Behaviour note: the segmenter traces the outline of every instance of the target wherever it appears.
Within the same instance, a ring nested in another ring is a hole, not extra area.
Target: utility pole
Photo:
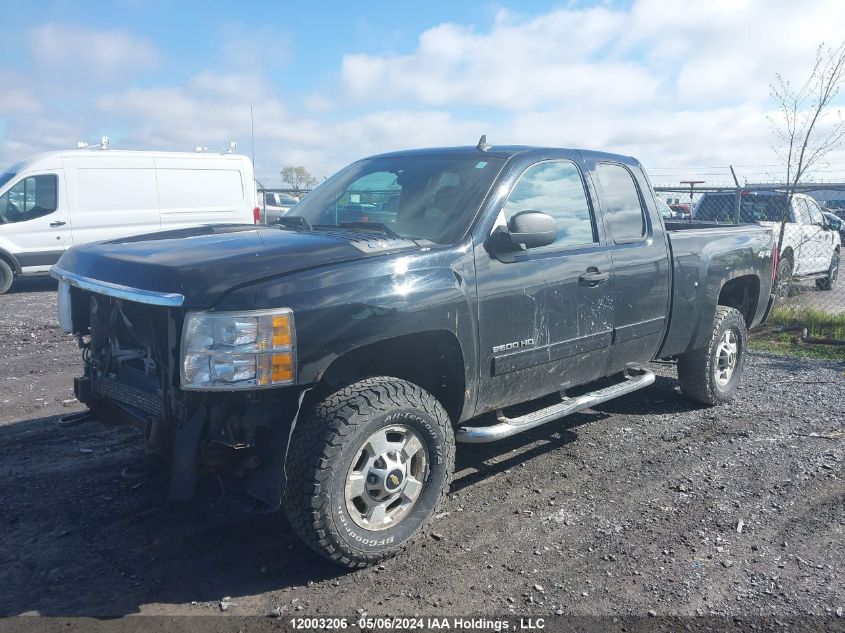
[[[690,186],[690,190],[689,217],[689,221],[692,222],[693,200],[694,190],[695,184],[703,184],[707,181],[699,180],[683,180],[679,182],[682,184],[687,184]]]

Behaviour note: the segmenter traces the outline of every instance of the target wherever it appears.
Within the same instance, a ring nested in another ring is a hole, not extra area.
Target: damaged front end
[[[264,380],[267,384],[227,389],[226,375],[212,387],[193,386],[183,389],[185,369],[184,326],[189,313],[179,306],[132,300],[132,295],[120,297],[71,284],[61,278],[60,311],[65,329],[72,329],[83,351],[84,375],[74,380],[74,393],[104,425],[135,425],[153,447],[172,460],[170,498],[189,501],[194,496],[198,471],[210,467],[240,480],[245,490],[272,508],[279,506],[284,485],[284,460],[290,429],[300,404],[298,388],[281,388],[256,373],[255,381]],[[270,340],[268,349],[255,352],[255,363],[270,364],[271,377],[291,368],[278,361],[282,354]],[[201,360],[214,374],[228,356],[209,342]],[[238,348],[237,361],[250,356]]]

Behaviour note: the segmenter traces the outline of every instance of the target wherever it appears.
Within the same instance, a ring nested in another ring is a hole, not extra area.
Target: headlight
[[[292,310],[285,309],[242,312],[189,312],[184,322],[181,349],[181,387],[190,390],[221,390],[254,389],[294,383],[295,377],[295,334]]]

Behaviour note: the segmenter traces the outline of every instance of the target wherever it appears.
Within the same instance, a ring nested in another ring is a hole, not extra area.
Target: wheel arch
[[[735,308],[743,315],[747,327],[750,327],[756,314],[760,298],[760,278],[756,275],[742,275],[728,280],[721,288],[717,303],[719,305]]]
[[[20,274],[22,270],[20,264],[18,260],[15,256],[4,249],[0,248],[0,260],[2,260],[9,265],[12,269],[13,273]]]
[[[362,379],[377,376],[389,376],[402,379],[417,385],[429,392],[442,404],[453,423],[457,423],[461,417],[466,398],[466,385],[464,355],[459,341],[455,334],[446,330],[431,330],[416,333],[396,336],[357,347],[339,356],[331,362],[320,377],[317,387],[309,392],[307,400],[317,403],[327,393]]]

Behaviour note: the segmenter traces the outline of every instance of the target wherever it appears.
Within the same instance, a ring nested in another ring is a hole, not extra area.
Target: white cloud
[[[456,138],[471,138],[482,125],[477,122],[457,119],[448,113],[437,111],[402,110],[380,111],[330,122],[317,117],[292,114],[280,98],[262,90],[260,77],[248,75],[219,75],[204,71],[182,87],[141,89],[134,88],[98,99],[97,110],[102,118],[111,119],[132,130],[121,142],[128,146],[188,150],[198,145],[221,147],[234,138],[239,142],[239,151],[249,154],[251,150],[249,108],[254,107],[256,167],[258,175],[276,177],[282,165],[305,164],[317,175],[329,175],[347,163],[364,155],[393,149],[453,144]]]
[[[342,65],[342,78],[349,92],[360,101],[373,102],[397,99],[436,105],[459,104],[517,111],[579,99],[589,104],[608,100],[608,87],[614,87],[614,99],[621,104],[645,103],[656,99],[657,83],[645,67],[634,61],[604,56],[597,61],[594,56],[605,47],[611,47],[624,24],[625,16],[602,8],[579,10],[561,10],[529,19],[500,10],[489,33],[479,33],[471,28],[446,23],[420,34],[417,50],[409,54],[384,56],[354,54],[345,56]]]
[[[95,30],[76,25],[49,23],[33,29],[29,34],[29,46],[32,58],[42,72],[71,73],[73,77],[88,81],[92,78],[97,80],[114,79],[127,71],[148,70],[156,67],[161,59],[157,49],[149,40],[138,37],[125,30]],[[93,86],[85,86],[88,90]]]

